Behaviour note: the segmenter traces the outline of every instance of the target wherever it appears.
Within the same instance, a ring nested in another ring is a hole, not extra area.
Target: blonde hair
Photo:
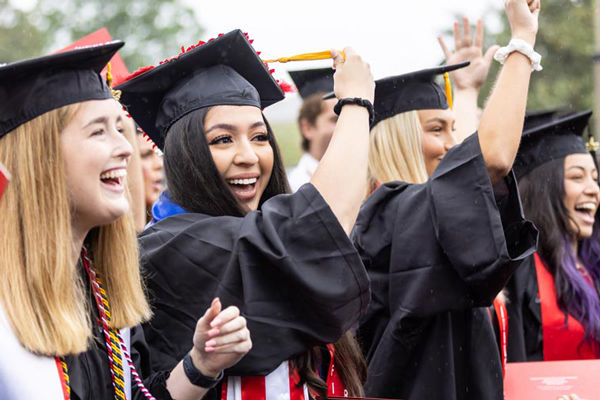
[[[13,176],[0,203],[0,302],[21,345],[34,353],[49,356],[62,356],[86,351],[92,335],[90,309],[81,272],[73,262],[73,241],[71,229],[71,217],[59,134],[71,120],[78,109],[78,105],[70,105],[46,113],[18,127],[0,139],[0,159]],[[150,317],[150,310],[143,288],[139,269],[137,244],[131,214],[129,213],[111,224],[93,229],[86,239],[91,251],[90,255],[98,273],[103,280],[112,311],[111,326],[116,328],[137,325]]]
[[[374,188],[379,183],[394,181],[402,181],[410,183],[423,183],[428,179],[422,147],[422,129],[417,111],[410,111],[396,115],[378,123],[370,132],[369,163],[369,187]]]

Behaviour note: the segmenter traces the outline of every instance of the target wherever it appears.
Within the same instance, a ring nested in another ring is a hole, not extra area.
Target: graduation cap
[[[254,106],[262,109],[283,99],[284,95],[280,87],[241,30],[235,30],[182,53],[178,56],[131,78],[115,88],[121,91],[121,100],[135,120],[161,150],[164,146],[164,138],[171,125],[186,114],[201,108],[220,105],[243,105]]]
[[[547,162],[564,157],[571,154],[582,153],[587,153],[588,149],[582,138],[584,131],[588,124],[592,111],[584,111],[584,112],[572,114],[538,126],[532,128],[524,132],[522,137],[521,142],[514,164],[513,168],[518,179],[527,174],[537,167]]]
[[[451,93],[448,77],[445,73],[469,66],[469,61],[457,64],[438,67],[416,71],[405,74],[383,78],[375,81],[374,118],[371,128],[381,121],[403,112],[427,109],[448,109],[450,105],[446,93]],[[446,86],[444,91],[434,80],[439,75],[445,75]],[[336,97],[333,93],[328,93],[323,99]]]
[[[524,121],[524,126],[523,130],[526,131],[535,127],[549,123],[558,118],[560,114],[565,110],[561,109],[548,109],[550,110],[529,111],[526,113]]]
[[[305,99],[310,96],[317,93],[327,93],[333,91],[334,86],[333,75],[335,71],[331,68],[322,68],[318,69],[298,70],[288,72],[297,87],[301,97]]]
[[[6,99],[0,102],[0,138],[20,125],[33,119],[47,112],[67,105],[89,100],[99,100],[111,98],[111,92],[104,80],[99,74],[109,60],[124,43],[120,41],[115,41],[109,43],[79,48],[69,51],[7,64],[0,66],[0,98]]]
[[[103,27],[98,30],[87,35],[77,40],[66,47],[55,52],[58,53],[70,50],[80,47],[105,43],[110,42],[113,40],[107,28]],[[123,81],[129,76],[129,72],[123,60],[117,51],[110,60],[110,62],[112,69],[112,75],[114,79],[114,84],[117,85]],[[100,74],[106,78],[107,69],[105,66]]]

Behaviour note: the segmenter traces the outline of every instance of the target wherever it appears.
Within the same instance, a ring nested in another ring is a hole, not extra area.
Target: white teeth
[[[126,169],[117,169],[101,174],[100,179],[110,179],[126,177],[127,173]]]
[[[247,185],[256,183],[258,179],[256,178],[251,178],[247,179],[232,179],[228,180],[229,185],[230,184],[239,185]]]
[[[582,203],[575,206],[575,208],[576,210],[593,211],[596,209],[596,204],[592,202],[585,202],[587,203]]]

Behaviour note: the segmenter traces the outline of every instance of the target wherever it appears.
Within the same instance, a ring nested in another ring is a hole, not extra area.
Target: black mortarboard
[[[445,92],[435,81],[436,77],[445,73],[468,66],[470,62],[465,62],[459,64],[437,67],[413,72],[401,75],[384,78],[376,81],[374,110],[375,108],[375,117],[372,126],[383,120],[404,112],[416,110],[431,109],[448,109],[449,107],[447,98]]]
[[[47,112],[67,105],[89,100],[98,100],[112,98],[111,92],[99,73],[114,54],[124,43],[120,41],[114,41],[109,43],[79,48],[69,51],[7,64],[0,66],[0,125],[0,138],[20,125],[33,119]]]
[[[557,119],[564,110],[562,109],[548,109],[550,110],[528,111],[525,116],[524,125],[523,130],[526,131],[535,127],[549,123]]]
[[[314,69],[289,71],[288,72],[299,92],[300,96],[304,99],[316,93],[327,93],[333,91],[334,87],[333,75],[335,71],[331,68],[322,68],[318,69]]]
[[[464,62],[457,64],[437,67],[384,78],[375,81],[374,118],[371,128],[375,126],[378,122],[404,112],[416,110],[431,109],[445,109],[449,108],[448,100],[444,91],[434,80],[439,75],[468,66],[470,62]],[[324,99],[331,98],[335,96],[332,92],[324,96]]]
[[[161,150],[164,145],[164,137],[172,124],[185,115],[197,109],[219,105],[247,105],[264,108],[283,99],[283,92],[244,34],[239,30],[235,30],[183,53],[176,57],[163,63],[124,82],[115,89],[122,90],[121,100],[135,120]]]
[[[584,131],[588,124],[592,111],[585,111],[560,118],[542,125],[537,126],[524,132],[522,137],[520,146],[513,167],[517,178],[522,177],[537,167],[545,163],[553,160],[562,158],[570,154],[581,153],[588,153],[587,147],[582,138]]]

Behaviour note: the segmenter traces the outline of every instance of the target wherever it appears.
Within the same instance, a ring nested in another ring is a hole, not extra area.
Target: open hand
[[[446,59],[446,64],[450,65],[468,61],[470,62],[470,66],[450,72],[456,89],[467,89],[472,88],[478,91],[486,80],[493,57],[499,46],[496,45],[492,46],[483,55],[483,43],[484,33],[483,22],[478,19],[474,38],[471,37],[471,29],[468,18],[464,17],[462,30],[459,22],[454,22],[454,53],[449,50],[441,36],[438,36],[438,40]]]
[[[221,371],[234,365],[247,354],[252,347],[249,331],[246,326],[246,319],[241,316],[238,308],[234,306],[227,307],[225,310],[221,310],[222,306],[219,299],[215,298],[212,302],[210,307],[203,316],[198,320],[193,338],[193,347],[190,353],[194,365],[204,376],[217,377]]]

